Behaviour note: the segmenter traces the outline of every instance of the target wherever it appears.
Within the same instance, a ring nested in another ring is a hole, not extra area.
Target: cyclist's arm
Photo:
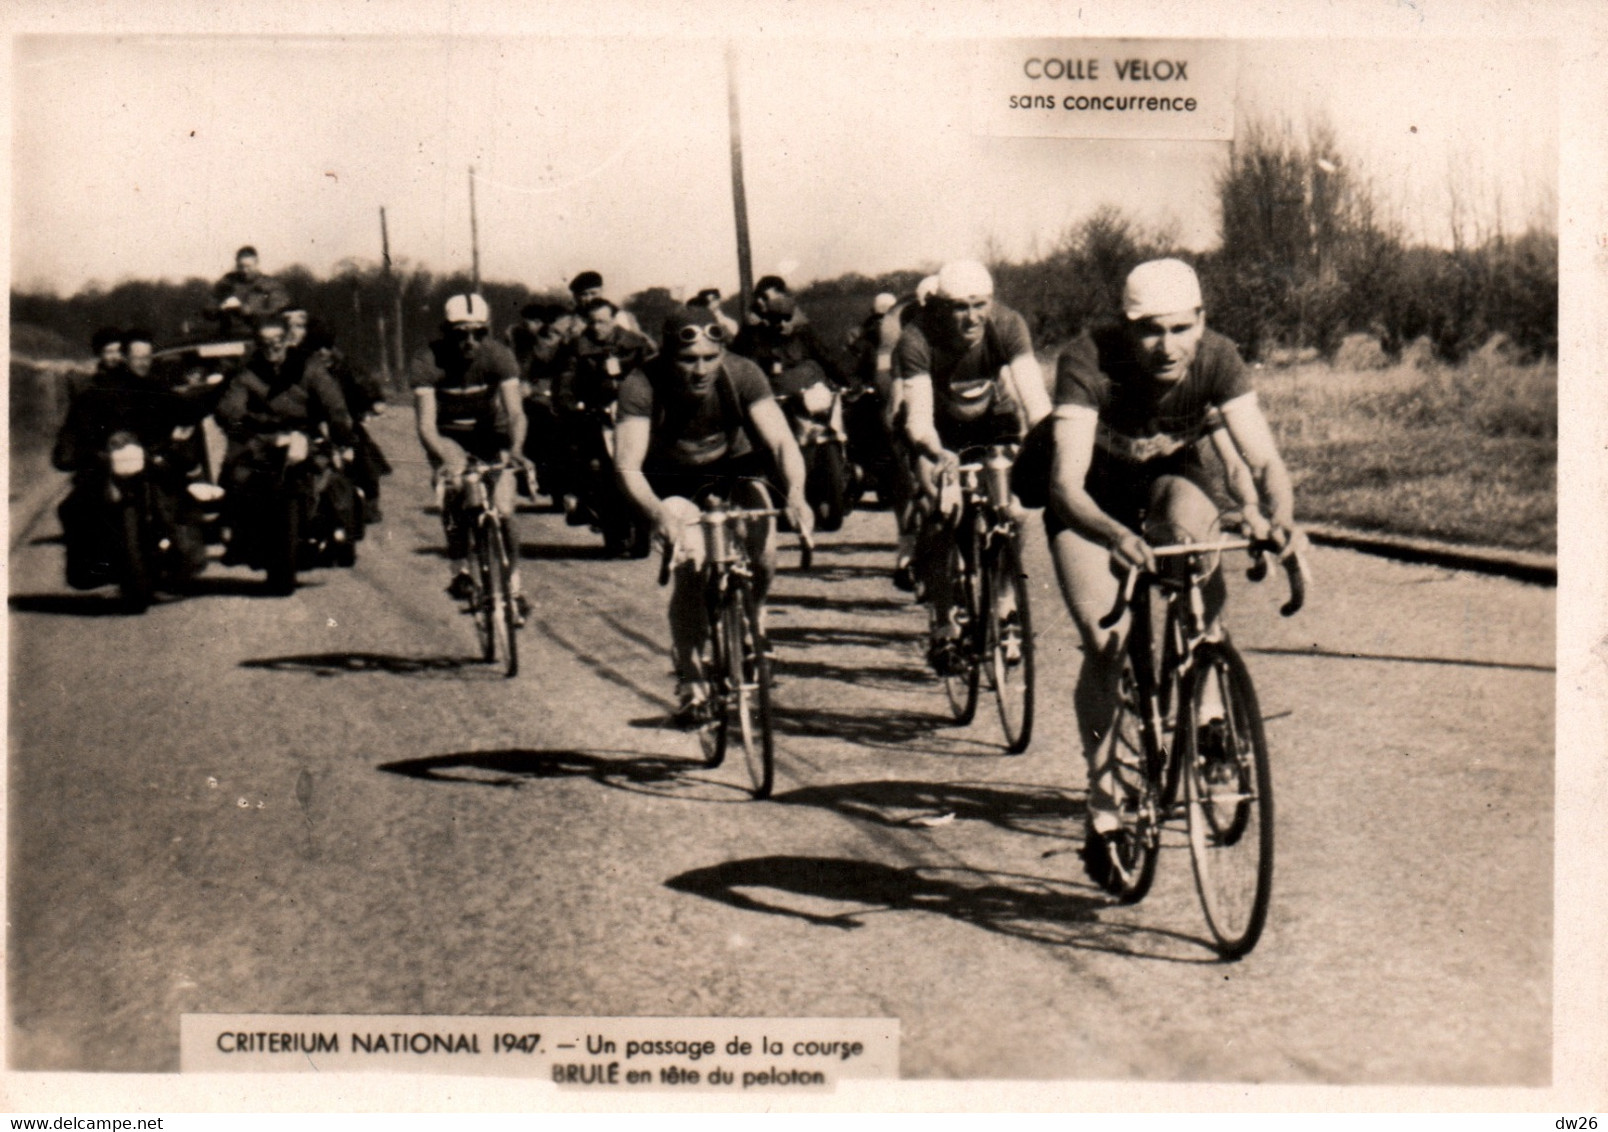
[[[668,531],[669,520],[663,509],[662,502],[653,490],[642,470],[649,447],[652,425],[648,416],[622,415],[616,424],[614,462],[624,491],[633,504],[661,531]]]
[[[1042,370],[1036,358],[1030,351],[1013,358],[1007,367],[1017,400],[1026,414],[1026,423],[1029,429],[1051,413],[1052,406],[1045,384]]]
[[[792,431],[779,405],[774,399],[767,398],[750,403],[748,410],[755,429],[769,450],[782,479],[789,510],[801,515],[807,523],[812,513],[805,499],[806,473],[803,458]]]
[[[1143,541],[1137,534],[1105,512],[1087,491],[1085,484],[1093,456],[1098,420],[1098,411],[1086,406],[1063,404],[1054,410],[1052,455],[1050,471],[1049,500],[1059,518],[1077,533],[1109,548],[1126,563],[1153,569],[1153,561]]]
[[[1213,447],[1223,466],[1226,482],[1231,496],[1241,507],[1254,530],[1259,520],[1265,524],[1260,507],[1260,496],[1253,473],[1240,454],[1226,426],[1220,424],[1210,430],[1209,434]]]
[[[427,453],[436,461],[443,464],[448,463],[448,454],[442,438],[437,428],[436,417],[436,398],[435,389],[428,387],[415,388],[415,404],[418,436]]]
[[[945,456],[945,450],[936,430],[934,416],[932,379],[929,373],[919,373],[904,379],[903,398],[906,438],[917,451],[940,462]]]
[[[505,379],[499,387],[499,391],[508,422],[508,431],[511,451],[517,454],[523,452],[527,429],[527,419],[524,412],[522,388],[517,377]]]
[[[1235,446],[1248,466],[1262,497],[1269,506],[1268,518],[1277,529],[1292,530],[1294,526],[1293,485],[1268,424],[1254,393],[1248,393],[1222,404],[1221,412]]]

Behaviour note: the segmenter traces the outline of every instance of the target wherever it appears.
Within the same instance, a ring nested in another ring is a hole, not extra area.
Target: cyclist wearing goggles
[[[943,266],[919,315],[903,329],[892,355],[893,376],[903,384],[904,436],[916,453],[921,521],[912,569],[933,617],[928,659],[939,672],[946,672],[963,629],[957,622],[948,565],[954,534],[947,522],[930,520],[937,515],[939,474],[957,467],[957,452],[964,447],[1018,442],[1026,427],[1049,415],[1050,401],[1025,321],[1014,311],[993,299],[993,281],[987,269],[975,261],[954,261]]]
[[[707,694],[697,657],[708,628],[697,580],[703,546],[697,538],[681,538],[688,524],[698,518],[700,500],[716,494],[738,507],[772,507],[768,482],[779,483],[792,523],[806,535],[812,528],[812,516],[804,495],[804,466],[792,433],[761,371],[751,362],[726,351],[729,335],[710,310],[686,307],[665,320],[662,353],[656,362],[627,376],[620,390],[615,462],[627,495],[650,520],[660,544],[681,542],[687,556],[675,570],[669,617],[679,701],[677,719],[692,720]],[[774,571],[774,544],[769,522],[750,527],[749,554],[756,567],[756,591],[762,601]]]
[[[457,524],[459,483],[470,455],[494,463],[506,452],[521,452],[526,430],[517,362],[508,347],[490,337],[489,309],[483,296],[459,294],[447,299],[441,337],[421,349],[412,359],[408,378],[414,393],[419,438],[434,469],[452,573],[449,594],[464,599],[472,590],[468,571],[468,533]],[[506,524],[511,521],[515,505],[514,477],[505,474],[497,479],[493,502]],[[516,566],[510,582],[522,615],[526,607]]]
[[[1199,281],[1192,267],[1174,258],[1141,263],[1126,277],[1121,324],[1083,333],[1058,358],[1053,416],[1029,439],[1015,476],[1022,499],[1047,496],[1044,519],[1063,595],[1082,639],[1084,658],[1073,703],[1090,774],[1089,823],[1084,859],[1097,882],[1110,857],[1097,841],[1120,826],[1112,791],[1111,730],[1117,707],[1127,616],[1109,631],[1098,622],[1116,603],[1119,585],[1113,566],[1156,567],[1139,525],[1198,540],[1209,537],[1220,516],[1202,451],[1208,437],[1227,467],[1230,489],[1240,498],[1252,534],[1289,545],[1300,537],[1294,532],[1292,484],[1234,343],[1206,327]],[[1205,584],[1208,618],[1214,623],[1227,595],[1220,573]],[[1269,503],[1271,523],[1258,508],[1258,499]]]

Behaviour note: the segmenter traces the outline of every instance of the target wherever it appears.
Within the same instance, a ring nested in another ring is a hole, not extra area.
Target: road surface
[[[1035,527],[1028,550],[1040,662],[1038,733],[1026,755],[1005,757],[987,704],[972,728],[947,726],[942,694],[921,663],[924,614],[888,583],[892,528],[887,513],[860,513],[819,547],[814,573],[778,579],[771,623],[780,661],[778,782],[773,802],[747,801],[735,768],[702,769],[692,738],[664,726],[673,691],[654,563],[599,560],[597,536],[539,512],[517,519],[534,617],[521,635],[524,671],[506,682],[473,661],[472,627],[445,595],[441,537],[406,420],[393,413],[379,430],[399,468],[355,570],[313,572],[292,598],[258,596],[259,574],[213,565],[202,594],[121,617],[105,595],[66,591],[52,513],[14,516],[11,580],[10,941],[11,1057],[15,1069],[176,1070],[181,1012],[897,1016],[905,1077],[1543,1085],[1551,1075],[1553,590],[1320,549],[1310,607],[1291,621],[1277,617],[1278,585],[1235,584],[1229,618],[1259,686],[1276,768],[1279,865],[1268,932],[1247,960],[1223,965],[1210,950],[1181,840],[1165,851],[1155,891],[1135,908],[1115,907],[1083,879],[1077,859],[1084,783],[1069,714],[1078,650]]]

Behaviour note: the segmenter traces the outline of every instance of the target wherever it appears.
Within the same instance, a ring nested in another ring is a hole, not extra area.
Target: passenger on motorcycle
[[[586,320],[586,330],[564,348],[552,398],[565,444],[566,490],[560,499],[568,522],[574,526],[602,518],[596,514],[598,498],[611,492],[615,480],[611,454],[602,443],[602,435],[613,427],[614,409],[622,381],[627,374],[645,367],[658,355],[652,339],[617,324],[617,307],[607,298],[597,297],[588,300],[580,312]],[[607,477],[607,483],[598,483],[599,477]]]
[[[584,334],[587,328],[587,319],[584,313],[586,305],[596,299],[604,297],[604,278],[596,271],[588,270],[578,274],[569,285],[572,301],[572,309],[559,320],[558,325],[565,342],[572,342]],[[627,310],[617,309],[616,323],[623,328],[641,334],[641,329],[635,317]]]
[[[490,337],[490,313],[485,298],[478,294],[457,294],[446,300],[441,336],[420,350],[412,360],[408,379],[414,391],[418,434],[435,474],[451,574],[448,593],[464,601],[474,592],[468,569],[469,532],[459,523],[463,476],[471,456],[490,463],[523,449],[526,429],[517,362],[508,347]],[[497,478],[492,499],[512,546],[516,546],[511,525],[515,507],[515,476],[505,473]],[[516,562],[509,582],[521,620],[528,611]]]
[[[554,384],[563,361],[564,337],[560,322],[566,313],[562,307],[540,302],[530,302],[521,308],[519,321],[504,336],[518,363],[528,433],[522,454],[535,465],[540,491],[559,504],[565,492],[564,474],[566,462],[564,443],[554,402]]]
[[[1192,268],[1175,258],[1142,263],[1126,277],[1121,323],[1084,332],[1057,359],[1054,414],[1034,433],[1014,476],[1025,499],[1047,494],[1044,521],[1064,598],[1082,639],[1084,659],[1073,703],[1089,771],[1088,829],[1084,857],[1092,878],[1101,882],[1110,857],[1098,841],[1120,827],[1111,777],[1112,725],[1118,703],[1127,616],[1109,630],[1098,622],[1117,603],[1119,566],[1156,567],[1140,525],[1167,529],[1167,540],[1209,538],[1220,516],[1201,450],[1208,437],[1220,453],[1249,467],[1253,481],[1242,501],[1250,531],[1287,547],[1301,545],[1294,526],[1292,484],[1237,349],[1229,340],[1207,328],[1198,278]],[[1215,622],[1227,594],[1220,573],[1205,584],[1208,617]],[[1237,496],[1244,490],[1231,465],[1230,484]],[[1266,519],[1259,508],[1258,497],[1272,508]]]
[[[219,321],[224,334],[250,334],[262,319],[279,314],[290,306],[290,298],[282,283],[260,271],[258,253],[254,246],[246,245],[236,251],[236,269],[220,278],[213,288],[213,302],[208,312]]]
[[[256,347],[243,366],[229,377],[214,415],[228,440],[220,479],[225,491],[225,515],[231,534],[225,562],[255,562],[268,532],[260,528],[263,517],[276,511],[268,504],[278,496],[285,468],[307,460],[312,440],[326,432],[334,446],[350,456],[355,437],[352,418],[338,383],[321,367],[309,370],[304,353],[290,351],[286,323],[277,315],[263,319],[256,331]],[[336,541],[344,540],[351,523],[338,517]]]
[[[741,331],[732,345],[733,351],[755,362],[766,376],[778,400],[800,395],[809,386],[824,377],[831,388],[842,389],[850,385],[842,365],[829,349],[779,277],[767,276],[757,285],[753,308],[755,317]]]
[[[113,340],[99,330],[91,341],[97,347],[98,363],[94,377],[74,398],[52,451],[53,466],[73,474],[73,488],[58,510],[67,552],[67,580],[73,588],[88,589],[111,582],[114,546],[110,538],[106,500],[108,476],[116,466],[115,451],[133,443],[142,450],[141,464],[148,470],[167,460],[165,475],[151,477],[160,519],[180,573],[188,577],[205,566],[205,545],[192,501],[185,493],[188,463],[169,459],[206,411],[204,402],[167,387],[151,377],[153,346],[151,333],[136,328]]]
[[[317,318],[308,322],[302,343],[308,375],[321,371],[329,376],[339,387],[351,417],[353,434],[352,456],[346,468],[348,477],[361,494],[364,523],[379,523],[383,517],[379,504],[381,477],[390,474],[392,467],[367,429],[365,421],[384,412],[386,407],[386,393],[382,383],[372,371],[359,369],[336,345],[333,332]]]
[[[1020,315],[993,299],[993,281],[987,269],[975,261],[954,261],[938,272],[935,290],[919,316],[903,329],[892,358],[893,374],[904,386],[906,440],[917,453],[921,518],[913,569],[931,613],[929,661],[940,673],[950,671],[963,627],[958,623],[949,565],[954,542],[953,515],[940,514],[939,475],[958,466],[957,452],[965,447],[1019,442],[1026,428],[1048,415],[1051,405],[1026,325]]]
[[[652,524],[659,544],[680,545],[686,556],[675,571],[668,616],[678,685],[678,721],[695,722],[708,691],[697,657],[709,630],[698,580],[703,550],[701,539],[683,536],[700,515],[699,499],[714,492],[737,507],[771,507],[767,481],[781,488],[789,516],[806,537],[813,525],[805,498],[802,458],[762,372],[751,362],[726,351],[727,335],[710,310],[688,307],[668,316],[663,329],[663,350],[656,362],[627,376],[620,390],[616,462],[626,493]],[[756,567],[756,589],[761,601],[774,573],[773,525],[765,523],[750,526],[749,554]]]

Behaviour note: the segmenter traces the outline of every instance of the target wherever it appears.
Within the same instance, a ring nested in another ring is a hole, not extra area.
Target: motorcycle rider
[[[587,321],[584,311],[586,305],[596,299],[604,297],[604,280],[600,273],[593,270],[586,270],[576,275],[569,285],[572,301],[571,310],[559,319],[558,324],[564,343],[569,343],[580,337],[587,330]],[[619,326],[639,334],[643,333],[637,320],[629,311],[617,308],[615,321]]]
[[[564,442],[567,486],[561,500],[569,524],[579,525],[588,521],[587,509],[581,505],[582,492],[595,499],[607,489],[593,480],[599,474],[614,479],[605,451],[602,456],[604,466],[596,471],[591,466],[598,457],[596,414],[607,411],[615,403],[623,376],[647,365],[658,353],[652,340],[617,323],[618,308],[610,300],[598,296],[587,301],[580,312],[587,322],[585,331],[565,347],[554,387],[553,400]]]
[[[700,290],[688,304],[692,307],[699,307],[711,311],[727,333],[729,340],[734,340],[740,329],[736,321],[719,308],[722,296],[718,288],[711,287]]]
[[[290,298],[284,285],[274,278],[261,272],[256,247],[246,245],[237,250],[235,270],[221,277],[213,287],[213,303],[208,312],[220,321],[221,331],[227,335],[249,333],[264,319],[279,314],[290,306]]]
[[[73,488],[58,510],[67,551],[67,580],[72,587],[86,590],[112,581],[112,544],[105,501],[109,451],[131,440],[145,450],[147,468],[176,451],[176,437],[187,437],[205,412],[204,402],[169,388],[152,377],[154,337],[144,329],[131,329],[114,342],[104,329],[93,337],[100,360],[95,375],[73,400],[51,454],[54,467],[73,473]],[[183,574],[192,575],[205,565],[205,543],[194,517],[193,501],[183,494],[182,483],[189,468],[181,461],[168,465],[172,475],[153,478],[154,496],[164,530]],[[114,345],[121,361],[111,365]]]
[[[352,455],[347,467],[348,479],[362,492],[365,523],[379,523],[383,517],[379,504],[380,478],[391,473],[389,462],[365,426],[365,419],[384,413],[386,407],[385,390],[378,377],[370,370],[359,370],[336,345],[333,332],[320,319],[312,319],[307,324],[302,343],[307,371],[322,370],[339,386],[352,419],[353,441]]]
[[[554,404],[554,384],[561,366],[564,337],[560,322],[565,313],[562,307],[534,300],[521,308],[519,321],[509,328],[504,337],[518,364],[527,423],[527,439],[522,454],[535,465],[539,490],[559,504],[564,493],[564,456],[558,416]]]
[[[349,454],[355,439],[351,415],[339,385],[323,366],[309,372],[304,352],[289,350],[287,323],[275,314],[258,324],[255,350],[227,382],[215,415],[228,441],[220,479],[226,491],[226,520],[232,534],[225,554],[225,563],[250,562],[261,517],[273,509],[268,505],[277,490],[282,465],[299,463],[308,457],[308,441],[326,427],[332,443]],[[347,526],[337,519],[336,541],[344,539]]]
[[[799,395],[819,378],[805,363],[813,361],[831,388],[841,389],[850,384],[841,365],[825,344],[780,277],[767,275],[757,284],[753,308],[754,316],[738,335],[732,346],[734,352],[755,362],[766,375],[776,397],[785,404],[787,398]]]

